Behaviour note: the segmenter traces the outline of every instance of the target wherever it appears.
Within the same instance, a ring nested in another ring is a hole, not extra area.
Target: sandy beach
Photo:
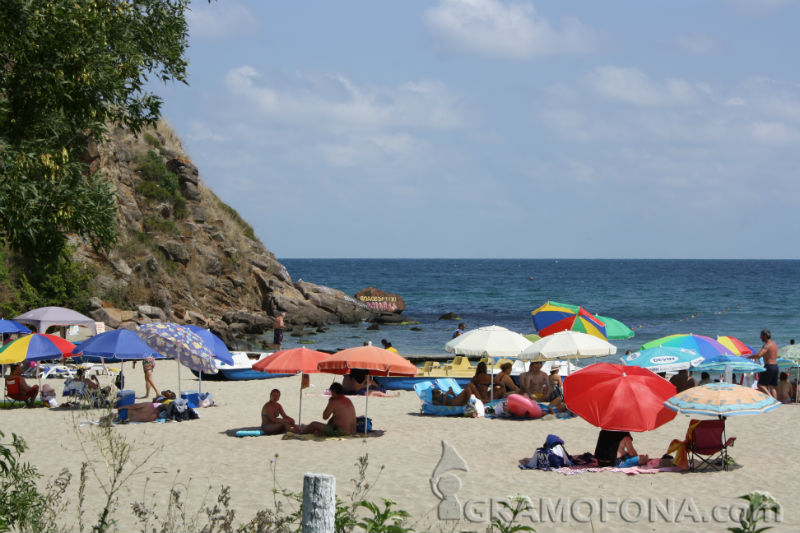
[[[142,458],[155,449],[155,454],[121,491],[116,517],[120,532],[142,529],[130,511],[131,502],[155,498],[161,510],[166,509],[169,490],[174,484],[189,486],[188,510],[198,510],[211,487],[213,496],[222,485],[229,485],[237,524],[251,519],[258,510],[273,506],[272,487],[301,492],[305,472],[327,473],[336,476],[338,496],[347,501],[360,457],[368,454],[369,499],[389,498],[414,516],[409,523],[416,531],[485,531],[490,508],[501,499],[516,494],[530,497],[534,505],[536,522],[522,521],[540,531],[724,531],[732,525],[730,508],[741,505],[737,497],[755,489],[769,491],[784,505],[781,521],[772,523],[776,531],[794,531],[800,527],[800,510],[791,505],[800,491],[800,479],[792,473],[796,430],[800,423],[800,406],[783,406],[769,414],[728,419],[728,435],[737,437],[731,454],[738,464],[729,472],[627,474],[616,472],[585,473],[574,475],[519,469],[519,460],[532,455],[550,433],[561,437],[572,455],[594,450],[598,429],[579,418],[526,421],[429,417],[419,415],[419,400],[413,392],[402,392],[397,398],[369,398],[369,414],[382,436],[339,440],[285,440],[280,436],[237,438],[232,433],[258,425],[260,409],[273,387],[282,390],[281,402],[289,415],[298,418],[299,376],[239,382],[203,382],[203,390],[213,393],[217,406],[198,410],[201,419],[187,422],[124,424],[113,428],[136,446],[135,457]],[[79,438],[96,462],[89,437],[103,410],[53,410],[40,408],[0,410],[6,441],[12,432],[23,436],[30,447],[23,458],[37,467],[46,482],[66,466],[74,476],[69,499],[76,500],[78,474],[84,457]],[[453,472],[462,480],[457,495],[462,511],[462,521],[439,521],[437,514],[439,499],[431,490],[430,478],[440,458],[443,439],[453,446],[468,465],[468,471]],[[659,458],[673,438],[684,438],[689,419],[682,415],[654,431],[633,435],[638,451]],[[328,398],[323,392],[336,376],[317,374],[311,376],[311,388],[304,390],[302,423],[319,420]],[[177,363],[169,361],[156,364],[155,381],[163,389],[178,390]],[[89,525],[104,500],[96,481],[90,479],[87,501]],[[142,371],[126,364],[126,388],[144,393]],[[197,389],[197,379],[184,369],[182,389]],[[73,505],[64,516],[64,525],[77,531]],[[354,401],[358,414],[364,413],[365,399],[357,396]],[[61,401],[62,381],[49,378]]]

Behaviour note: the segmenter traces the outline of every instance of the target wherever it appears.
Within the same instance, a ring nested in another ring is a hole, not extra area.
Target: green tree
[[[97,247],[112,245],[116,236],[116,205],[113,187],[100,175],[90,172],[82,159],[89,143],[102,141],[109,123],[121,124],[138,133],[145,125],[154,124],[160,114],[161,99],[145,87],[151,79],[186,82],[187,25],[185,15],[190,0],[2,0],[0,11],[0,238],[7,246],[27,260],[32,283],[42,282],[35,273],[43,274],[43,265],[63,260],[68,235],[75,234],[89,239]]]

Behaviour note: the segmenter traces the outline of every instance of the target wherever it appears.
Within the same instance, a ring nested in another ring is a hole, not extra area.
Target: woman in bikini
[[[150,396],[150,389],[152,388],[154,392],[154,397],[160,396],[158,389],[153,380],[153,373],[155,365],[155,360],[151,355],[142,361],[142,368],[143,368],[146,390],[144,397],[146,398]]]

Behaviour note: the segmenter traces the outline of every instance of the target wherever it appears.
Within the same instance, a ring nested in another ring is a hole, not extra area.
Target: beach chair
[[[735,437],[726,438],[725,431],[725,418],[715,420],[691,421],[690,426],[696,424],[690,432],[689,439],[688,454],[690,471],[715,470],[728,470],[728,456],[727,449],[734,444]]]
[[[11,408],[18,403],[23,406],[27,405],[28,395],[22,394],[20,390],[20,384],[16,378],[12,377],[6,377],[4,381],[5,383],[5,389],[6,401]],[[35,387],[36,394],[38,394],[38,386]]]
[[[50,377],[54,377],[66,379],[75,377],[77,373],[75,369],[63,364],[49,363],[44,363],[40,365],[41,379],[46,379]]]
[[[438,378],[435,380],[436,388],[446,392],[448,389],[452,389],[453,393],[457,395],[461,393],[463,389],[457,382],[454,378]]]
[[[435,361],[431,361],[429,360],[424,363],[422,368],[420,372],[422,375],[429,374],[434,368],[438,368],[440,367],[440,363]]]
[[[422,381],[414,384],[414,389],[417,395],[423,403],[433,404],[433,389],[436,388],[433,381]]]

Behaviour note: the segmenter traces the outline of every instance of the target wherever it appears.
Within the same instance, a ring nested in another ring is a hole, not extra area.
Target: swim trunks
[[[283,343],[283,336],[284,330],[282,329],[274,329],[273,345],[274,344],[275,344],[279,345]]]
[[[326,437],[342,437],[350,435],[344,431],[340,429],[332,423],[327,423],[325,427],[324,433]]]
[[[773,386],[777,387],[778,383],[779,373],[779,369],[778,365],[774,364],[764,364],[766,371],[759,373],[758,384],[762,386]]]

